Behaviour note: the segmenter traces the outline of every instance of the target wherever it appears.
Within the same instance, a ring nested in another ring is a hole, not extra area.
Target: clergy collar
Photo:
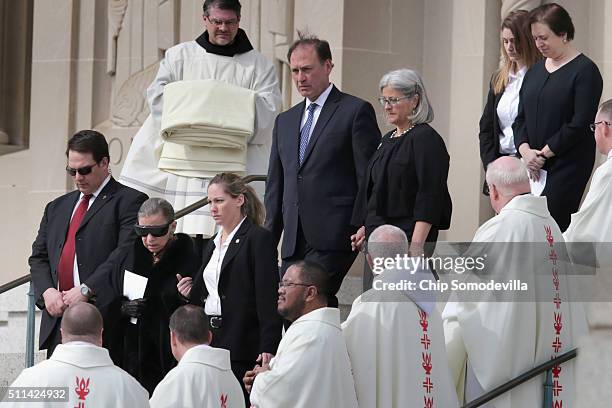
[[[611,159],[612,157],[612,149],[608,152],[607,159]]]
[[[340,316],[339,309],[335,308],[327,307],[323,307],[309,312],[296,319],[291,326],[292,327],[299,323],[310,321],[314,321],[327,324],[340,329]]]
[[[90,343],[82,344],[82,342],[70,342],[63,344],[59,344],[54,351],[50,359],[56,361],[77,366],[83,368],[109,366],[113,366],[108,350]]]
[[[223,56],[232,57],[237,54],[243,54],[254,49],[243,29],[239,29],[232,43],[225,46],[221,46],[214,44],[209,41],[209,33],[206,31],[198,37],[195,41],[209,53],[215,54]]]

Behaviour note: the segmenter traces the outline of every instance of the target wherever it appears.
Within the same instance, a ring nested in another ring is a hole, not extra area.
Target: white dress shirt
[[[78,262],[77,258],[76,249],[75,250],[75,254],[73,268],[73,281],[75,288],[81,284],[80,279],[78,267]],[[107,177],[95,192],[92,193],[92,197],[90,198],[88,206],[88,210],[102,190],[108,183],[111,177],[110,173]],[[81,192],[77,201],[73,209],[71,218],[72,218],[84,195],[82,192]],[[59,280],[58,282],[58,289],[59,287]]]
[[[218,290],[219,278],[224,257],[228,247],[234,236],[244,221],[245,217],[244,217],[226,238],[222,245],[221,242],[222,231],[219,232],[214,239],[215,248],[211,257],[203,272],[204,282],[208,292],[208,296],[205,302],[205,313],[210,316],[219,316],[222,314],[221,305],[221,301]]]
[[[497,115],[499,119],[499,123],[501,132],[499,135],[500,153],[505,154],[516,155],[516,150],[512,126],[518,113],[519,98],[519,94],[525,74],[527,71],[527,67],[524,67],[515,74],[510,73],[508,83],[499,101],[497,108]]]
[[[306,123],[308,115],[308,108],[312,103],[316,103],[317,106],[313,113],[313,121],[308,135],[309,141],[314,129],[323,106],[325,103],[334,85],[330,83],[328,87],[321,94],[315,101],[310,101],[307,97],[305,103],[306,103],[302,118],[300,128],[300,132]]]

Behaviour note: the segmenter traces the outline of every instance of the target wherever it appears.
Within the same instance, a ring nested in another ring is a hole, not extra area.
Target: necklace
[[[393,131],[393,132],[390,137],[391,138],[398,138],[406,134],[416,126],[416,124],[413,124],[401,133],[399,134],[397,134],[397,129]]]

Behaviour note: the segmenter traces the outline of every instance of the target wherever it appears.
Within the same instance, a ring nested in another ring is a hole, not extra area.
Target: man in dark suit
[[[277,243],[284,229],[281,255],[282,259],[281,273],[298,260],[304,259],[317,262],[326,268],[330,276],[330,306],[337,306],[336,294],[356,255],[350,248],[350,236],[355,232],[350,220],[357,191],[370,159],[381,139],[373,108],[370,103],[340,91],[328,80],[333,66],[329,43],[314,37],[301,36],[290,48],[288,54],[293,80],[299,93],[305,97],[304,101],[277,116],[275,123],[266,190],[265,202],[267,215],[265,226],[272,231]]]
[[[133,228],[137,221],[137,211],[147,196],[114,180],[110,175],[108,145],[103,135],[93,130],[84,130],[77,133],[69,140],[66,154],[68,159],[66,170],[74,180],[77,190],[66,194],[47,204],[29,261],[37,304],[43,310],[39,340],[40,349],[46,349],[49,357],[60,340],[59,327],[64,310],[70,305],[82,301],[102,301],[108,291],[107,276],[110,270],[110,258],[120,248],[131,244],[136,236]]]

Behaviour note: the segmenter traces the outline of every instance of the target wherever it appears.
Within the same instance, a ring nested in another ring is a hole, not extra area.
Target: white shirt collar
[[[527,71],[527,67],[525,66],[523,66],[520,70],[515,73],[510,72],[509,74],[509,78],[514,79],[524,77]]]
[[[315,101],[310,101],[307,97],[306,99],[306,103],[305,108],[308,109],[309,105],[314,102],[319,106],[317,107],[322,107],[326,101],[332,89],[333,85],[331,82],[328,87],[323,91]]]
[[[107,185],[110,180],[111,176],[111,174],[108,174],[108,175],[106,178],[96,191],[92,193],[94,200],[99,195],[103,188]],[[81,192],[79,199],[83,199],[81,198],[85,195]]]
[[[224,242],[224,246],[230,245],[229,244],[240,227],[246,218],[247,217],[243,217],[242,219],[227,237]],[[215,237],[214,241],[216,248],[220,248],[221,244],[221,240],[222,230],[220,230]]]
[[[611,159],[612,157],[612,149],[608,152],[607,159]]]

